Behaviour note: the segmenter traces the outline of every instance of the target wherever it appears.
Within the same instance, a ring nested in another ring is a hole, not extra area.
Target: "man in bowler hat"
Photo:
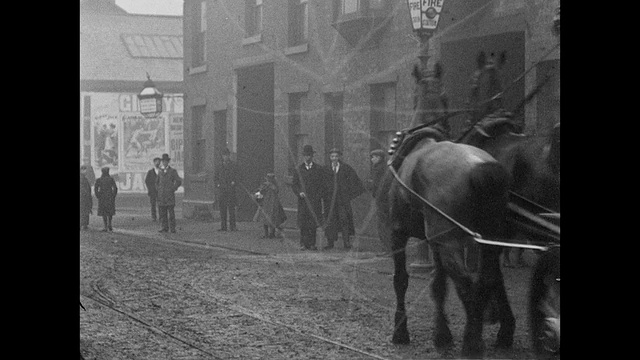
[[[329,151],[331,162],[329,176],[327,180],[328,187],[327,196],[325,203],[326,226],[325,231],[328,243],[324,250],[333,248],[335,242],[337,241],[338,233],[341,233],[345,249],[350,249],[352,237],[355,235],[355,229],[351,201],[361,194],[365,191],[364,185],[353,168],[341,160],[342,151],[336,148],[334,148]]]
[[[214,183],[218,192],[219,209],[221,220],[221,228],[217,231],[227,231],[227,219],[228,219],[230,231],[237,231],[236,222],[236,209],[237,203],[235,191],[238,181],[238,170],[236,164],[230,158],[230,151],[224,147],[222,154],[222,163],[215,168],[214,177]]]
[[[170,159],[169,154],[162,154],[160,170],[156,179],[157,199],[158,209],[162,227],[160,232],[169,232],[176,233],[175,206],[175,192],[182,184],[182,180],[175,169],[169,165]]]
[[[148,171],[145,178],[145,182],[147,189],[148,195],[150,199],[151,211],[151,216],[153,221],[157,221],[157,195],[158,193],[155,185],[158,174],[160,171],[161,158],[157,157],[153,159],[154,167]]]
[[[322,211],[322,199],[326,191],[325,183],[326,171],[324,167],[314,162],[313,159],[314,151],[311,145],[304,145],[302,154],[304,162],[299,165],[293,175],[292,189],[298,200],[298,207],[297,220],[301,233],[301,250],[317,250],[316,241],[316,229],[322,225],[323,216]]]

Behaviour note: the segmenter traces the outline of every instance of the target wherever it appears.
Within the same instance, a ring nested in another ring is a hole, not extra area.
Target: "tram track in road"
[[[273,319],[259,312],[246,308],[220,296],[213,296],[210,292],[206,293],[201,290],[194,289],[197,294],[186,294],[184,289],[178,289],[163,283],[154,280],[153,285],[157,290],[172,294],[172,298],[177,298],[181,296],[194,296],[200,298],[204,297],[206,301],[212,302],[214,306],[225,309],[225,318],[246,317],[273,327],[283,328],[300,336],[336,346],[373,359],[389,359],[377,354],[322,336],[315,334],[311,330],[301,328],[297,326]],[[167,331],[136,314],[120,301],[109,294],[105,288],[104,279],[100,278],[91,282],[89,287],[93,290],[93,294],[81,294],[82,297],[88,299],[130,319],[137,325],[145,328],[155,334],[166,337],[204,354],[214,359],[222,359],[206,348],[206,347],[187,340],[182,337]],[[246,331],[260,337],[271,337],[275,336],[262,331],[250,329]],[[139,281],[145,280],[115,269],[111,269]],[[282,341],[269,342],[270,345],[282,343]]]
[[[116,229],[116,232],[126,235],[161,241],[175,245],[182,246],[186,246],[207,249],[220,249],[245,254],[258,256],[273,257],[275,258],[277,255],[273,253],[249,250],[240,248],[212,243],[209,243],[202,239],[188,241],[172,239],[162,236],[140,231],[121,229]],[[393,276],[393,271],[389,270],[390,271],[375,269],[365,266],[361,266],[362,262],[355,261],[349,262],[342,261],[339,263],[343,266],[351,267],[355,270],[378,275]],[[416,273],[412,272],[410,277],[429,281],[430,277],[428,274]],[[417,248],[417,244],[415,245],[407,245],[407,251],[412,246]],[[320,255],[324,254],[323,252],[319,252]],[[286,254],[286,256],[291,256],[291,254]]]

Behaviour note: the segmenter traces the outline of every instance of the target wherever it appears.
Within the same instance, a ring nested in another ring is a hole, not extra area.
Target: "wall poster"
[[[163,101],[163,111],[157,118],[145,118],[139,111],[137,93],[81,93],[81,97],[90,96],[91,142],[91,164],[98,178],[101,174],[100,168],[107,166],[111,169],[110,173],[118,179],[119,191],[126,193],[147,193],[144,180],[146,173],[153,165],[152,158],[161,157],[163,153],[168,153],[171,158],[171,166],[177,169],[180,176],[184,178],[183,157],[183,134],[182,130],[183,108],[183,94],[165,94]],[[184,191],[182,186],[177,192]]]

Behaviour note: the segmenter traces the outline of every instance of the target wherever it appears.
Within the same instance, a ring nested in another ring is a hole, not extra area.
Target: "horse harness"
[[[455,227],[438,234],[426,240],[438,244],[435,239],[450,232],[456,228],[462,231],[471,237],[478,243],[488,245],[546,251],[554,247],[559,247],[559,242],[560,228],[544,219],[543,217],[552,218],[559,217],[559,215],[515,193],[510,191],[510,194],[515,195],[517,199],[523,203],[545,211],[537,216],[521,206],[512,202],[508,202],[509,209],[519,215],[524,217],[538,225],[558,235],[557,240],[558,244],[540,245],[516,243],[498,240],[483,239],[481,234],[473,231],[463,225],[438,208],[412,189],[402,181],[397,172],[406,156],[420,140],[431,137],[439,141],[445,138],[437,129],[428,127],[437,121],[425,124],[397,132],[388,151],[390,158],[387,163],[389,169],[395,179],[403,188],[433,210],[456,226]]]

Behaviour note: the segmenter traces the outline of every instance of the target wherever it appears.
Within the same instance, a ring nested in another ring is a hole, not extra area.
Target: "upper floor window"
[[[206,13],[206,1],[201,1],[199,6],[196,7],[196,16],[194,16],[193,40],[192,53],[192,66],[196,66],[203,65],[206,60],[206,32],[207,28]]]
[[[245,0],[245,27],[246,37],[256,36],[262,32],[263,0]]]
[[[341,0],[341,14],[347,14],[354,13],[358,11],[360,7],[360,1],[362,0]]]
[[[333,20],[332,25],[347,41],[353,45],[357,44],[362,39],[367,38],[372,45],[380,40],[380,35],[389,22],[385,20],[391,15],[391,2],[388,0],[333,0]]]
[[[289,38],[288,40],[289,46],[294,46],[303,44],[308,41],[308,0],[289,0]]]

